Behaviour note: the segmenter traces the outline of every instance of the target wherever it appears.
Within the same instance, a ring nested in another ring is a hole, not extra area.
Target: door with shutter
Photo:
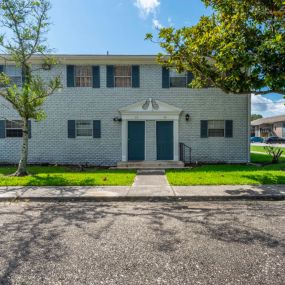
[[[157,121],[156,126],[156,130],[157,150],[157,160],[173,160],[173,121]]]
[[[143,121],[129,121],[128,124],[128,160],[131,161],[140,161],[145,160],[145,122]]]

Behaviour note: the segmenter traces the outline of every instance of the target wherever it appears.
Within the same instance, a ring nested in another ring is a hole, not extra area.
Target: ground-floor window
[[[76,123],[76,136],[79,137],[92,137],[93,129],[92,120],[77,120]]]
[[[10,120],[6,120],[6,137],[22,137],[23,135],[23,121],[19,120],[15,120],[11,121]]]
[[[211,137],[224,137],[225,120],[209,120],[208,123],[208,136]]]

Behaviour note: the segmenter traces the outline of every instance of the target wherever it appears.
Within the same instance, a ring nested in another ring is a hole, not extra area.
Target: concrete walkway
[[[0,187],[0,201],[29,200],[41,201],[56,200],[76,200],[99,201],[110,201],[163,200],[199,200],[203,201],[212,200],[252,199],[268,199],[285,200],[285,185],[231,185],[209,186],[169,186],[163,176],[152,176],[144,180],[142,176],[138,176],[133,186],[117,186],[95,187],[77,187],[73,186],[65,187],[63,186],[59,187]],[[153,185],[142,185],[147,181],[153,181]],[[165,184],[159,184],[160,182]]]

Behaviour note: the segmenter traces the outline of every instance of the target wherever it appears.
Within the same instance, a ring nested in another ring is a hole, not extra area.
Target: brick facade
[[[100,165],[113,165],[122,160],[121,122],[112,121],[114,117],[120,116],[118,109],[148,98],[153,98],[182,109],[179,121],[179,141],[189,145],[192,149],[192,161],[205,162],[217,162],[240,163],[248,162],[249,156],[249,148],[248,144],[249,130],[250,96],[227,94],[215,88],[203,89],[177,88],[162,89],[162,69],[160,65],[154,64],[140,64],[140,88],[106,88],[106,65],[100,65],[100,88],[78,87],[66,88],[66,64],[60,64],[48,71],[39,71],[47,79],[52,75],[60,74],[62,78],[63,88],[48,99],[44,105],[47,116],[46,120],[39,122],[32,122],[32,137],[29,142],[29,163],[47,163],[70,164],[86,163]],[[67,133],[67,120],[101,120],[101,138],[82,137],[68,140]],[[200,138],[200,120],[233,120],[233,138],[218,137]],[[21,138],[6,138],[0,140],[0,163],[17,163],[19,158],[21,143]],[[146,121],[146,160],[156,160],[156,143],[155,120]],[[3,106],[8,104],[0,97],[0,118],[17,119],[16,112]],[[186,122],[185,117],[186,113],[190,113],[190,120]]]

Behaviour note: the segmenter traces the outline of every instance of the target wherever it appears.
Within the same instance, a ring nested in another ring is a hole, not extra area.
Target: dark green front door
[[[128,160],[131,161],[138,161],[145,160],[145,122],[143,121],[129,121],[128,124]]]
[[[171,121],[157,121],[156,125],[156,129],[157,149],[157,160],[173,160],[173,122]]]

